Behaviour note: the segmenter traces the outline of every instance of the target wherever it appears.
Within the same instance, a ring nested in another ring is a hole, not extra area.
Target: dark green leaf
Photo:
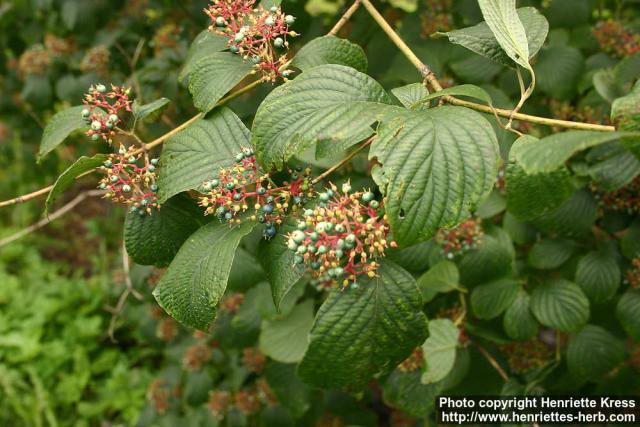
[[[63,192],[74,182],[77,177],[102,165],[108,157],[104,154],[97,154],[92,157],[82,156],[58,177],[47,197],[45,204],[45,212],[48,212],[52,205]]]
[[[351,41],[334,36],[329,35],[316,38],[303,46],[296,54],[291,65],[300,69],[305,72],[314,67],[327,64],[337,64],[351,67],[361,72],[366,72],[368,63],[366,55],[361,47]]]
[[[503,324],[505,331],[510,338],[518,340],[527,340],[537,335],[538,329],[538,324],[530,309],[530,296],[525,292],[521,290],[519,294],[505,312],[503,320]]]
[[[68,108],[54,115],[47,124],[43,133],[39,151],[39,157],[42,158],[54,149],[66,139],[73,131],[87,128],[87,124],[81,114],[82,110],[87,108],[83,105]]]
[[[475,315],[481,319],[491,319],[498,316],[510,306],[511,306],[521,289],[517,281],[510,279],[502,279],[497,281],[477,286],[471,291],[471,306]]]
[[[573,253],[576,247],[571,241],[563,239],[544,239],[536,243],[529,252],[528,259],[528,264],[533,267],[539,269],[553,269],[558,267],[567,261]]]
[[[640,290],[636,289],[630,289],[622,295],[617,304],[616,311],[616,315],[624,329],[635,341],[640,341]]]
[[[166,98],[161,98],[149,103],[142,105],[138,104],[137,100],[134,101],[132,107],[132,114],[136,120],[144,120],[146,117],[151,119],[156,118],[166,109],[168,105],[171,101]]]
[[[606,301],[615,295],[621,280],[621,272],[616,260],[611,254],[604,252],[594,252],[589,253],[580,259],[577,266],[575,281],[582,289],[592,302],[599,303]]]
[[[575,284],[563,279],[554,279],[535,287],[531,295],[531,310],[536,317],[543,325],[566,332],[574,331],[586,323],[589,317],[589,301],[580,288]]]
[[[577,378],[594,380],[598,379],[622,363],[625,357],[625,348],[623,343],[602,327],[593,325],[587,325],[570,338],[567,350],[567,364],[570,372]]]

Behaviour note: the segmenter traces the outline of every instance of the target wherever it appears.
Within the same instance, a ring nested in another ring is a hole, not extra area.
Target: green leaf
[[[55,114],[47,124],[44,130],[41,141],[39,152],[39,158],[42,158],[56,148],[60,144],[74,131],[87,128],[87,124],[82,116],[81,112],[87,106],[82,105],[69,108]]]
[[[68,187],[74,183],[75,179],[81,175],[94,169],[102,165],[107,158],[107,155],[103,154],[97,154],[92,157],[81,156],[58,177],[47,197],[45,204],[45,212],[48,212],[57,199]]]
[[[580,288],[575,284],[563,279],[553,279],[534,288],[531,297],[531,310],[540,323],[546,326],[566,332],[570,332],[575,330],[586,323],[589,317],[589,301]]]
[[[640,290],[636,289],[630,289],[622,295],[619,300],[616,307],[616,316],[627,334],[632,337],[636,341],[640,341]]]
[[[587,325],[570,338],[567,350],[567,363],[569,371],[577,378],[581,379],[596,380],[603,376],[623,362],[625,357],[625,348],[623,343],[602,327],[594,325]]]
[[[478,205],[476,213],[479,218],[484,219],[488,219],[493,217],[503,212],[506,208],[506,200],[503,196],[500,191],[494,190]]]
[[[262,103],[258,109],[252,127],[252,141],[256,147],[258,159],[268,168],[282,168],[285,162],[295,155],[301,153],[317,142],[327,145],[326,153],[338,153],[372,134],[371,125],[376,121],[390,108],[391,100],[389,96],[379,84],[370,77],[355,70],[341,65],[330,64],[315,67],[273,90]]]
[[[452,31],[447,33],[436,33],[435,36],[447,36],[450,42],[461,45],[470,50],[476,53],[489,58],[504,65],[513,66],[513,62],[502,48],[486,22],[482,22],[475,26]],[[548,23],[545,17],[533,7],[525,7],[517,9],[517,15],[523,26],[526,33],[528,47],[530,58],[534,56],[542,46],[546,38],[548,31]]]
[[[520,220],[527,220],[535,218],[553,210],[561,205],[574,192],[574,188],[569,170],[563,166],[549,173],[528,174],[517,160],[520,150],[527,150],[529,146],[537,144],[540,140],[529,136],[523,136],[516,141],[511,149],[505,175],[508,211]]]
[[[520,143],[517,150],[512,149],[515,159],[522,167],[527,174],[547,173],[551,173],[562,167],[567,160],[580,151],[602,144],[620,139],[622,137],[636,136],[640,138],[640,134],[613,132],[581,131],[578,130],[559,133],[534,141],[528,139]]]
[[[621,252],[622,252],[624,256],[630,259],[640,256],[640,221],[636,220],[626,229],[620,241]]]
[[[201,209],[187,196],[178,195],[169,200],[159,210],[154,210],[151,215],[146,214],[142,215],[136,212],[128,212],[124,227],[124,239],[127,252],[136,263],[142,265],[154,265],[160,267],[167,266],[175,256],[179,249],[187,238],[201,226],[204,221]]]
[[[224,50],[228,48],[228,38],[214,33],[207,29],[198,34],[192,43],[187,54],[184,65],[179,74],[178,80],[182,83],[189,75],[193,70],[195,64],[203,58]]]
[[[444,96],[462,96],[477,99],[483,101],[489,105],[492,105],[492,99],[488,92],[481,88],[481,87],[469,84],[465,84],[447,88],[440,91],[429,94],[419,100],[419,104],[422,104],[434,99]],[[415,103],[412,107],[418,107]]]
[[[295,253],[288,249],[286,245],[287,240],[286,235],[294,230],[298,219],[292,216],[283,222],[277,235],[273,238],[269,240],[262,239],[259,245],[259,252],[258,257],[262,265],[270,284],[274,305],[279,309],[282,301],[294,285],[301,279],[304,274],[304,269],[299,265],[294,264]]]
[[[520,19],[516,10],[516,0],[477,0],[486,23],[496,39],[498,43],[509,57],[516,63],[527,69],[531,69],[529,62],[529,50],[528,41],[525,29]]]
[[[201,58],[192,65],[192,69],[189,75],[189,81],[188,88],[193,98],[194,106],[203,113],[207,113],[214,108],[220,99],[247,76],[252,68],[251,63],[242,59],[239,55],[235,55],[229,52],[215,52]]]
[[[417,280],[418,287],[423,291],[423,294],[430,291],[444,293],[460,289],[459,282],[459,273],[456,264],[450,261],[441,261],[432,267]]]
[[[274,362],[270,362],[265,369],[264,373],[266,380],[281,404],[288,408],[296,418],[300,417],[311,407],[311,389],[298,379],[295,373],[295,365],[291,364],[283,364]]]
[[[518,295],[521,289],[517,281],[510,279],[502,279],[497,281],[477,286],[472,290],[470,299],[472,308],[475,315],[481,319],[491,319],[497,317],[511,305]]]
[[[610,253],[593,251],[581,258],[578,263],[575,278],[575,282],[581,287],[583,291],[592,302],[599,303],[603,302],[614,296],[620,284],[621,278],[621,271],[615,258]]]
[[[292,61],[291,65],[305,72],[316,66],[331,64],[338,64],[353,68],[361,72],[366,72],[368,63],[366,55],[362,48],[358,45],[348,40],[331,35],[327,35],[313,39],[302,47],[296,54]]]
[[[580,51],[574,47],[570,46],[552,46],[541,51],[535,65],[535,70],[537,78],[537,86],[549,96],[558,99],[567,99],[576,93],[577,87],[584,73],[584,60]]]
[[[528,256],[528,264],[534,268],[539,269],[554,269],[565,263],[572,255],[576,248],[574,243],[568,240],[559,238],[551,239],[544,239],[537,242],[534,245],[530,250]]]
[[[421,83],[414,83],[392,89],[391,92],[401,103],[405,108],[411,108],[423,98],[429,94],[427,88]],[[427,105],[422,107],[428,107]]]
[[[430,264],[431,254],[439,250],[436,246],[435,242],[431,241],[425,241],[414,245],[403,248],[391,249],[385,255],[391,260],[408,271],[416,273],[426,270]]]
[[[461,283],[468,285],[472,285],[492,281],[501,277],[510,272],[512,269],[513,258],[509,248],[502,244],[499,240],[492,236],[485,234],[481,238],[477,248],[470,250],[463,255],[458,264],[461,277]]]
[[[273,360],[284,363],[296,363],[301,360],[309,344],[308,335],[313,323],[314,315],[314,304],[313,300],[309,299],[294,307],[290,314],[284,318],[263,322],[259,342],[259,347],[262,352]]]
[[[611,118],[618,123],[618,128],[624,130],[640,131],[640,80],[634,84],[632,91],[628,95],[615,99],[613,102],[611,110]]]
[[[221,107],[204,119],[200,119],[165,142],[163,148],[158,183],[159,188],[158,199],[162,203],[174,195],[184,191],[200,188],[203,182],[209,180],[218,175],[220,168],[228,167],[235,163],[235,157],[244,147],[250,147],[250,133],[239,118],[229,109],[225,107]]]
[[[137,100],[134,101],[132,107],[132,113],[136,121],[143,120],[148,117],[151,119],[156,118],[166,109],[168,105],[171,101],[166,98],[161,98],[149,103],[142,105],[138,104]]]
[[[236,249],[242,237],[250,233],[256,224],[248,221],[236,227],[231,227],[227,224],[214,221],[201,228],[189,237],[180,249],[153,293],[157,301],[168,314],[185,325],[207,332],[215,321],[216,307],[226,288]]]
[[[361,389],[374,377],[378,377],[389,372],[409,355],[426,337],[426,319],[421,310],[422,300],[414,279],[406,271],[387,261],[383,261],[375,278],[363,280],[359,289],[337,290],[331,293],[318,312],[310,336],[310,345],[298,369],[298,374],[302,380],[317,387]]]
[[[558,208],[537,218],[533,221],[536,226],[542,230],[551,233],[555,233],[566,236],[578,236],[591,233],[597,216],[598,205],[591,192],[584,190],[578,190],[571,197]]]
[[[404,373],[396,369],[391,374],[383,386],[383,397],[385,402],[394,407],[414,417],[424,417],[433,412],[437,401],[437,397],[441,394],[443,387],[442,382],[427,384],[421,383],[421,375],[420,371],[408,372]]]
[[[491,191],[497,174],[499,156],[496,136],[490,124],[480,114],[466,108],[449,106],[425,111],[407,111],[379,127],[379,137],[374,140],[369,154],[370,158],[376,158],[382,165],[382,173],[374,177],[385,196],[385,207],[394,236],[399,245],[407,245],[431,238],[439,228],[455,226],[468,217],[474,206]]]
[[[625,186],[631,182],[636,176],[640,175],[640,159],[633,154],[619,142],[615,142],[595,147],[589,151],[585,158],[588,163],[586,172],[603,190],[614,190]]]
[[[530,296],[524,291],[520,291],[518,295],[513,301],[511,305],[506,309],[503,320],[503,326],[505,331],[510,338],[517,340],[527,340],[537,335],[538,329],[538,324],[530,309]]]
[[[425,370],[421,378],[421,383],[426,384],[435,383],[445,378],[454,366],[456,355],[456,350],[460,333],[457,327],[450,319],[435,319],[428,322],[429,336],[422,346],[425,364]]]

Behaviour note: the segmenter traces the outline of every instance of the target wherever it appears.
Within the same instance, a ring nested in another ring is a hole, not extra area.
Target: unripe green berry
[[[274,39],[273,43],[276,48],[282,48],[284,45],[284,40],[280,37],[276,37],[278,38]]]
[[[131,191],[131,187],[127,184],[124,184],[122,187],[122,191],[126,193],[130,192]]]
[[[94,141],[98,141],[100,139],[100,135],[96,133],[97,134],[92,134],[91,139]]]
[[[379,202],[375,200],[371,200],[373,201],[369,202],[369,206],[374,209],[378,209],[379,207]]]
[[[119,117],[117,115],[113,114],[112,114],[108,116],[108,121],[114,123],[114,124],[118,122],[119,121]]]
[[[91,129],[95,131],[99,131],[102,127],[102,124],[99,122],[101,121],[94,120],[91,124]]]
[[[90,116],[90,110],[86,108],[84,109],[83,109],[81,113],[82,117],[86,118]]]
[[[344,249],[346,244],[344,239],[338,239],[337,244],[336,242],[336,247],[339,249]]]
[[[355,243],[356,241],[356,237],[354,234],[350,234],[345,237],[345,241],[347,244],[351,244],[351,245]]]
[[[313,263],[312,261],[310,265],[313,270],[317,270],[321,267],[321,263],[314,261]]]
[[[274,25],[274,21],[272,17],[271,18],[270,16],[265,19],[264,24],[268,26],[272,26]]]
[[[217,17],[215,22],[218,27],[223,27],[227,24],[226,23],[225,19],[221,16],[220,16],[218,17]]]
[[[342,250],[341,249],[337,249],[335,252],[336,258],[338,259],[342,258],[344,254]]]
[[[213,188],[219,187],[218,186],[219,184],[219,180],[217,179],[212,179],[210,182],[210,183],[212,187]]]
[[[210,182],[207,182],[203,183],[203,190],[206,191],[211,191],[212,189],[211,183]]]
[[[158,186],[156,184],[152,184],[150,187],[150,190],[155,193],[156,192],[158,191]]]
[[[330,197],[329,196],[327,193],[320,193],[319,195],[319,199],[324,202],[328,201]]]
[[[96,90],[100,93],[102,93],[106,92],[106,88],[103,84],[99,84],[96,86]]]
[[[149,165],[147,168],[148,171],[150,172],[154,172],[156,169],[154,165]]]
[[[307,247],[303,245],[299,245],[296,251],[296,253],[301,254],[305,254],[307,251]]]
[[[234,37],[234,41],[237,43],[241,42],[244,38],[245,37],[244,33],[240,32],[237,32]]]
[[[107,188],[107,184],[106,183],[102,183],[99,185],[99,189],[104,190]]]
[[[225,219],[227,220],[231,220],[233,218],[233,214],[230,212],[226,212],[224,216]]]
[[[159,163],[159,159],[155,158],[154,158],[150,160],[150,163],[153,165],[157,165]]]
[[[335,227],[335,231],[338,233],[343,233],[345,232],[345,228],[344,225],[340,224],[336,224]]]
[[[291,238],[290,238],[287,243],[288,250],[289,249],[293,251],[297,250],[298,246],[298,244]]]
[[[370,192],[365,192],[362,196],[362,201],[366,203],[367,203],[373,200],[375,196],[374,193]]]
[[[320,245],[317,249],[317,254],[321,255],[327,252],[327,247],[324,245]]]
[[[112,183],[114,183],[118,182],[119,178],[117,175],[112,175],[110,179]]]
[[[243,197],[241,193],[236,193],[233,195],[233,199],[236,201],[238,201],[242,200]]]
[[[302,243],[305,237],[305,235],[302,231],[298,230],[295,230],[291,235],[292,240],[297,243]]]
[[[292,25],[295,21],[295,17],[291,15],[286,15],[285,17],[285,21],[288,25]]]
[[[231,182],[228,182],[225,186],[226,189],[229,190],[233,190],[235,188],[235,184]]]
[[[236,54],[239,52],[239,47],[235,45],[231,45],[233,46],[230,46],[230,52]]]
[[[302,264],[304,262],[304,258],[301,256],[295,256],[294,259],[294,263],[297,264]]]
[[[302,230],[302,231],[306,230],[307,227],[306,222],[302,221],[300,223],[299,221],[296,227],[298,230]]]

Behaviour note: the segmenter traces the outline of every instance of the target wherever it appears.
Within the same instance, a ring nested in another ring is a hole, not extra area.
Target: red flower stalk
[[[111,144],[117,126],[121,121],[121,116],[127,112],[131,112],[131,106],[132,102],[129,98],[130,90],[111,84],[111,91],[107,92],[106,86],[100,84],[90,86],[89,92],[84,95],[83,103],[85,104],[86,108],[82,110],[82,116],[90,127],[86,134],[92,138],[92,140],[97,141],[101,138]]]
[[[133,146],[127,149],[122,145],[118,152],[110,154],[108,158],[100,169],[106,176],[100,180],[98,188],[107,191],[104,198],[108,198],[117,203],[122,203],[131,206],[131,212],[136,212],[142,215],[149,214],[160,207],[157,201],[156,167],[159,159],[149,159],[145,154],[144,158],[141,154],[134,155],[135,150]],[[144,162],[142,166],[138,165],[142,157]]]
[[[295,20],[294,16],[284,14],[279,6],[275,6],[267,10],[262,6],[255,7],[255,0],[213,0],[211,5],[203,11],[212,19],[209,30],[229,38],[228,45],[231,52],[242,56],[244,60],[249,60],[253,63],[256,72],[262,72],[264,80],[275,81],[278,76],[287,77],[288,71],[281,70],[287,61],[286,54],[280,51],[288,47],[287,36],[297,36],[295,32],[289,30],[289,26],[293,24]]]

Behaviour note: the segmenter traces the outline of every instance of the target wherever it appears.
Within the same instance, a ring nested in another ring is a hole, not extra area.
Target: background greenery
[[[130,278],[142,299],[131,296],[116,321],[115,342],[107,336],[113,308],[125,287],[121,251],[124,211],[101,200],[89,198],[72,212],[39,232],[0,248],[0,425],[190,425],[341,426],[416,425],[418,418],[433,416],[433,398],[437,393],[639,393],[639,293],[623,280],[638,255],[638,210],[622,211],[600,204],[590,186],[579,186],[562,206],[534,219],[514,205],[505,214],[505,193],[499,185],[474,216],[482,219],[485,235],[479,247],[447,265],[433,240],[392,254],[391,258],[419,278],[429,317],[454,317],[461,310],[455,286],[472,288],[465,331],[478,346],[461,341],[447,376],[422,385],[419,372],[400,368],[356,395],[312,389],[298,381],[288,355],[278,355],[279,343],[263,336],[271,328],[303,323],[312,316],[312,306],[293,305],[302,295],[319,297],[305,289],[294,290],[277,313],[263,272],[256,261],[257,241],[254,235],[244,241],[233,268],[228,292],[212,338],[189,331],[163,313],[150,294],[162,270],[133,265]],[[79,134],[39,163],[36,155],[44,123],[56,112],[77,104],[88,86],[97,81],[130,84],[143,102],[165,97],[172,100],[163,120],[143,126],[145,141],[164,133],[196,113],[187,90],[177,83],[191,41],[207,24],[202,1],[13,0],[0,3],[0,200],[49,185],[76,157],[100,151]],[[519,6],[535,5],[550,21],[550,34],[534,65],[540,86],[523,111],[543,116],[608,124],[612,100],[627,94],[640,74],[640,55],[618,43],[599,43],[594,29],[611,19],[638,35],[640,5],[637,1],[534,0],[517,2]],[[418,56],[447,84],[474,83],[488,91],[497,107],[511,108],[520,94],[514,72],[442,39],[428,39],[428,34],[472,25],[483,20],[475,0],[396,0],[377,4]],[[415,70],[362,10],[340,33],[365,48],[369,73],[387,89],[419,81]],[[584,183],[593,178],[606,191],[631,184],[640,171],[640,162],[613,142],[580,158]],[[284,9],[297,17],[294,51],[313,38],[324,34],[347,5],[334,0],[284,1]],[[584,324],[586,319],[559,319],[570,324],[566,329],[537,308],[535,291],[551,279],[568,281],[554,287],[566,291],[552,300],[587,300],[589,325],[576,332],[573,323]],[[43,199],[0,210],[0,238],[8,236],[41,218]],[[228,105],[247,124],[271,86],[264,85]],[[347,175],[359,186],[371,186],[365,157],[355,159]],[[215,392],[229,392],[233,403],[222,418],[216,415]],[[514,136],[497,128],[503,158],[507,158]],[[508,273],[527,291],[521,294],[512,283],[484,288]],[[519,128],[541,138],[551,129],[519,123]],[[95,181],[87,177],[74,186],[76,191],[95,187]],[[589,283],[586,267],[599,268],[600,281]],[[489,364],[485,351],[504,368],[507,380]],[[605,346],[604,354],[590,354],[590,348]],[[140,58],[132,64],[137,47],[142,46]],[[518,327],[503,326],[503,316]],[[530,317],[529,304],[541,324]]]

